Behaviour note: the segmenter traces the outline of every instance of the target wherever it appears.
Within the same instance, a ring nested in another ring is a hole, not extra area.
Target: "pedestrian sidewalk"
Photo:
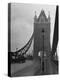
[[[33,61],[27,61],[24,63],[19,63],[11,64],[11,74],[13,74],[19,71],[20,70],[24,69],[24,68],[29,66],[33,64]]]
[[[24,68],[13,74],[11,75],[16,77],[17,76],[31,76],[35,75],[36,71],[39,70],[40,70],[40,63],[38,62],[34,62],[34,60],[32,65],[31,63],[31,65]]]

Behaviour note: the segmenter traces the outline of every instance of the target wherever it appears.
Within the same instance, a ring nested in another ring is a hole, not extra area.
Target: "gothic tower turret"
[[[48,21],[50,24],[50,13],[49,11],[48,17]]]
[[[37,21],[37,17],[36,12],[35,10],[34,22],[35,24]]]
[[[35,12],[34,23],[34,54],[33,54],[35,59],[39,58],[38,57],[38,53],[40,52],[43,52],[43,50],[45,55],[46,55],[45,53],[49,53],[47,55],[49,55],[50,49],[50,14],[47,19],[47,16],[45,14],[44,10],[41,10],[41,12],[39,16],[38,15],[38,19]]]

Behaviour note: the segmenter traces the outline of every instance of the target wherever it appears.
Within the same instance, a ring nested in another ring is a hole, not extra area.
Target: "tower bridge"
[[[13,61],[13,57],[15,56],[14,60],[15,59],[16,61],[16,57],[17,55],[19,60],[20,55],[22,55],[26,54],[26,53],[29,49],[31,45],[33,40],[34,40],[33,49],[33,60],[36,64],[38,60],[39,61],[40,61],[41,66],[41,70],[44,74],[44,71],[46,73],[47,72],[47,68],[48,64],[46,63],[49,63],[50,64],[52,59],[52,61],[54,61],[53,56],[53,54],[54,56],[56,51],[58,40],[54,41],[56,38],[55,36],[57,35],[54,35],[54,40],[53,38],[54,43],[53,41],[52,47],[51,49],[50,40],[50,31],[51,33],[50,28],[50,22],[51,24],[50,20],[50,16],[49,14],[47,18],[44,11],[45,10],[41,10],[41,12],[39,16],[37,17],[36,13],[35,11],[34,22],[34,30],[32,35],[30,39],[24,47],[14,52],[10,52],[10,56]],[[58,13],[58,7],[57,5],[56,12],[56,17],[55,15],[56,19],[55,17],[55,23],[54,28],[58,27],[58,15],[57,17]],[[39,58],[40,55],[40,60]],[[55,43],[55,47],[54,45]]]

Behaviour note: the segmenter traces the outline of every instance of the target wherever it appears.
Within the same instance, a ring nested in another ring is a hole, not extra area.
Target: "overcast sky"
[[[55,6],[51,5],[47,5],[33,4],[25,4],[13,3],[15,4],[11,4],[11,51],[16,51],[16,48],[20,49],[21,48],[28,42],[30,38],[33,33],[34,23],[33,25],[34,22],[34,18],[35,12],[36,10],[37,14],[38,17],[42,9],[44,10],[47,17],[48,17],[50,11],[51,23],[51,31],[50,38],[51,36],[50,41],[51,45],[52,43],[53,36],[54,26],[55,18],[56,6],[54,5]]]

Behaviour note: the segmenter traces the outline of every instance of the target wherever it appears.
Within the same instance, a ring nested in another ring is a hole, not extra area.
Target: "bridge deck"
[[[58,73],[57,69],[57,65],[53,62],[54,61],[48,60],[46,64],[47,66],[46,70],[47,69],[44,73],[43,71],[42,73],[41,66],[40,62],[36,62],[34,63],[33,61],[33,64],[27,67],[26,67],[23,69],[13,74],[12,76],[30,76],[39,75],[43,75],[56,74]]]

